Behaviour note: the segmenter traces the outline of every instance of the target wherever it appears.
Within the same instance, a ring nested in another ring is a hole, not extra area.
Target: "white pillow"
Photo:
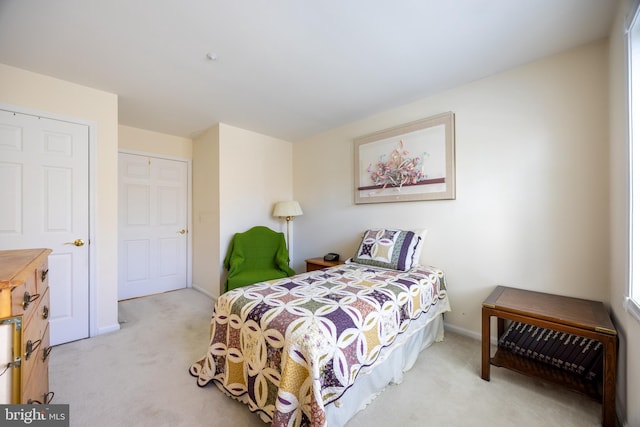
[[[428,230],[426,228],[422,229],[416,229],[412,230],[415,234],[419,236],[419,239],[414,251],[414,257],[412,267],[420,264],[420,260],[421,254],[426,238]]]

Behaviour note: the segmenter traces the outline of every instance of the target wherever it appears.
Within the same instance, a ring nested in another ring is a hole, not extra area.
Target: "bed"
[[[362,409],[388,384],[400,382],[405,371],[411,368],[421,351],[432,343],[443,339],[443,313],[450,310],[443,271],[417,264],[416,248],[406,244],[412,260],[399,269],[373,262],[360,264],[370,258],[381,258],[380,251],[375,250],[371,257],[353,257],[348,264],[255,284],[227,292],[217,298],[211,323],[210,343],[205,356],[189,367],[199,386],[205,386],[212,382],[224,393],[244,403],[264,421],[275,426],[342,426],[358,411]],[[390,249],[384,257],[393,260],[393,266],[398,267],[398,256]],[[362,255],[362,243],[356,255]],[[402,252],[397,244],[394,252]]]

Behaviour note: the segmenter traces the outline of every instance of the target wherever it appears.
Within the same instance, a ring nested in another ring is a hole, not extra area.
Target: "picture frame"
[[[454,112],[447,112],[356,138],[354,142],[354,164],[355,204],[410,201],[439,200],[448,200],[455,199],[455,143]]]

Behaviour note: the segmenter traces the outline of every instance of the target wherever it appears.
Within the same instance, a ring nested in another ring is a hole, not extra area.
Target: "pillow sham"
[[[426,239],[427,233],[427,228],[423,229],[418,229],[412,230],[419,238],[418,242],[415,249],[414,254],[412,266],[413,267],[420,264],[420,259],[422,250]]]
[[[415,256],[417,248],[422,238],[412,231],[408,231],[393,229],[370,229],[365,232],[354,257],[349,260],[350,262],[365,265],[373,266],[402,271],[406,271],[413,267],[419,260]]]

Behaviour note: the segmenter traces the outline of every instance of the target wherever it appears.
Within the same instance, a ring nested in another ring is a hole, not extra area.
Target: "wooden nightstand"
[[[306,271],[308,272],[318,270],[329,267],[332,267],[344,263],[344,260],[332,261],[325,261],[322,256],[317,258],[305,259],[306,265]]]

